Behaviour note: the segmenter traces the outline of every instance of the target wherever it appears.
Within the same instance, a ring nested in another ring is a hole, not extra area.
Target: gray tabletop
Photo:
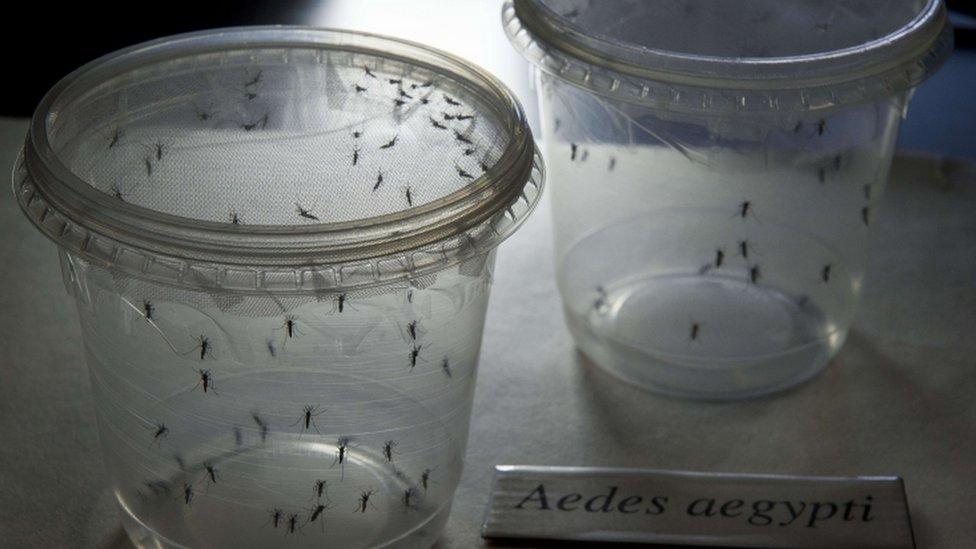
[[[846,345],[824,373],[792,391],[748,402],[713,404],[652,396],[606,375],[579,356],[562,321],[551,261],[549,206],[546,202],[500,251],[486,325],[465,470],[441,547],[469,547],[482,544],[479,532],[494,464],[592,465],[663,468],[708,471],[841,475],[891,474],[904,476],[920,548],[961,547],[976,539],[976,525],[968,509],[976,486],[972,461],[976,453],[976,408],[971,403],[976,390],[976,337],[976,166],[931,158],[899,156],[876,229],[862,306]],[[32,228],[10,195],[0,197],[0,345],[6,352],[0,355],[0,545],[7,547],[127,547],[102,468],[90,392],[74,307],[62,287],[54,246]],[[0,120],[0,166],[11,166],[26,129],[25,120]]]

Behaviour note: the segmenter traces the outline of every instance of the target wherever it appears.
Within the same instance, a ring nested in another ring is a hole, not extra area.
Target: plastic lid
[[[531,60],[546,71],[595,92],[634,102],[652,102],[689,110],[804,110],[868,100],[914,87],[939,67],[951,50],[951,29],[942,0],[885,0],[857,0],[720,2],[709,0],[508,0],[503,7],[503,23],[511,41]]]
[[[243,290],[303,290],[310,283],[349,287],[420,275],[493,248],[519,225],[538,200],[543,168],[519,104],[502,84],[479,68],[448,54],[405,41],[354,32],[294,27],[253,27],[190,33],[134,46],[89,63],[62,80],[45,96],[35,113],[21,160],[15,168],[14,186],[22,208],[42,231],[70,252],[139,277],[192,286],[204,285]]]

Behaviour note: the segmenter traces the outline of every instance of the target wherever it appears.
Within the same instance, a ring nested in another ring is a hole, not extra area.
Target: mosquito
[[[330,505],[318,503],[312,510],[309,517],[308,523],[315,522],[324,511],[330,507]],[[324,528],[324,518],[323,520],[323,530]]]
[[[724,262],[725,252],[721,249],[716,249],[715,266],[716,268],[720,268]]]
[[[862,221],[865,226],[869,226],[870,218],[870,210],[869,206],[866,206],[861,209],[861,215]]]
[[[823,136],[826,130],[826,124],[827,124],[825,119],[822,118],[818,121],[817,126],[817,130],[818,136]]]
[[[331,501],[328,495],[327,486],[327,480],[316,480],[313,486],[313,494],[319,501],[324,495],[327,501]]]
[[[396,108],[397,108],[401,107],[407,103],[403,100],[399,98],[394,98],[393,102]]]
[[[374,490],[369,490],[361,493],[358,503],[354,512],[365,513],[368,505],[375,509],[376,507],[369,501],[371,497],[375,493]]]
[[[414,320],[407,324],[407,330],[409,335],[412,340],[416,341],[418,337],[418,330],[417,332],[418,325],[418,321]]]
[[[356,83],[355,88],[356,93],[362,93],[367,91],[367,88],[364,87],[357,84]]]
[[[739,216],[744,219],[745,219],[752,209],[752,203],[749,201],[745,201],[739,204]]]
[[[235,225],[240,225],[241,221],[238,212],[234,211],[231,211],[229,215],[230,222]]]
[[[282,521],[284,517],[283,511],[279,508],[276,508],[269,511],[270,521],[273,527],[273,528],[277,528]]]
[[[254,77],[250,80],[244,83],[244,87],[249,87],[258,84],[261,80],[264,71],[259,70]]]
[[[398,445],[394,440],[388,440],[384,443],[383,450],[383,454],[386,459],[389,463],[393,462],[394,447]]]
[[[357,145],[354,150],[352,157],[352,165],[355,166],[358,164],[359,157],[360,153],[360,149]]]
[[[753,284],[757,284],[758,279],[762,277],[758,265],[755,265],[750,268],[750,280]]]
[[[363,68],[366,76],[367,76],[371,78],[376,78],[376,75],[370,70],[368,66],[364,66]]]
[[[313,214],[310,210],[303,208],[300,204],[296,202],[295,204],[297,213],[300,217],[316,221],[320,221],[320,218]]]
[[[700,327],[699,323],[695,322],[694,321],[691,325],[690,334],[690,339],[694,341],[695,339],[696,341],[699,334]]]
[[[747,240],[742,240],[738,242],[739,246],[740,253],[744,259],[748,259],[749,255],[749,245]]]
[[[212,347],[209,340],[205,335],[202,334],[197,337],[197,344],[193,350],[199,349],[200,351],[199,356],[200,360],[204,360],[208,354],[208,353],[212,353]]]
[[[348,452],[350,441],[348,437],[340,437],[337,441],[337,445],[336,456],[332,464],[333,468],[337,463],[340,467],[341,473],[340,479],[344,478],[344,465]]]
[[[467,144],[473,144],[473,142],[467,137],[457,130],[454,130],[454,135],[456,140],[459,142]]]
[[[339,313],[343,313],[344,306],[346,299],[346,293],[341,293],[335,297],[336,304]]]
[[[832,264],[826,264],[823,268],[821,273],[821,277],[824,283],[829,283],[832,268]]]
[[[411,370],[416,366],[417,361],[420,352],[423,346],[418,344],[414,343],[409,353],[410,362],[410,366]]]
[[[287,533],[294,534],[296,530],[301,529],[301,525],[299,525],[299,521],[300,517],[297,513],[289,513],[286,523]]]
[[[452,106],[461,106],[461,102],[457,101],[445,94],[443,94],[443,97],[446,103]]]
[[[449,362],[449,359],[445,357],[443,361],[441,366],[444,373],[449,379],[452,378],[452,373]]]
[[[153,439],[150,445],[159,443],[159,442],[167,437],[169,433],[169,429],[163,422],[157,422],[153,424],[154,430]]]
[[[215,484],[217,483],[217,476],[218,471],[213,464],[209,462],[205,462],[204,465],[206,471],[206,475],[210,483]]]
[[[432,470],[428,468],[423,471],[421,475],[421,484],[425,492],[428,490],[428,486],[430,474]]]
[[[161,142],[157,141],[154,145],[155,156],[157,161],[159,161],[163,159],[165,145]]]
[[[615,169],[616,163],[616,158],[614,157],[610,157],[608,165],[608,171],[612,171]]]
[[[405,197],[409,207],[413,207],[413,199],[412,195],[411,188],[410,186],[407,186],[405,190]]]
[[[258,427],[262,443],[265,443],[269,432],[269,427],[267,423],[259,416],[255,413],[251,414],[252,419]]]
[[[415,487],[411,486],[405,490],[401,500],[403,503],[405,508],[410,509],[414,509],[417,507],[415,501],[419,497],[419,493]]]
[[[395,135],[390,141],[385,144],[380,146],[379,148],[382,149],[388,149],[394,147],[396,144],[398,139],[398,135]]]
[[[200,376],[197,386],[202,384],[204,393],[208,393],[208,390],[212,390],[216,394],[215,386],[214,385],[211,371],[208,369],[199,369],[198,372]]]
[[[285,329],[288,337],[293,338],[295,333],[302,334],[304,333],[297,327],[296,323],[298,317],[295,315],[289,315],[284,316],[285,323],[278,329]]]
[[[324,413],[326,410],[318,411],[319,407],[318,405],[305,405],[303,408],[303,413],[291,426],[302,424],[303,426],[303,431],[307,431],[311,427],[315,429],[317,433],[321,434],[317,428],[317,426],[314,421],[314,418]]]
[[[578,145],[576,143],[572,143],[570,144],[571,150],[571,156],[570,160],[573,161],[576,159],[578,149]]]
[[[433,127],[437,129],[446,130],[447,126],[443,124],[442,124],[432,117],[430,117],[430,121]]]
[[[143,308],[144,316],[147,321],[153,320],[153,316],[155,311],[155,306],[148,300],[143,300]]]
[[[388,79],[389,84],[394,85],[398,85],[402,84],[402,79],[395,79],[392,78]]]
[[[194,495],[194,491],[193,486],[184,482],[183,485],[183,498],[186,506],[190,506]]]
[[[147,175],[147,177],[151,177],[152,176],[153,168],[152,161],[151,157],[147,156],[143,159]]]
[[[110,138],[110,142],[108,146],[110,148],[114,148],[120,141],[124,134],[124,131],[119,128],[120,127],[115,127]]]
[[[400,90],[399,88],[399,96],[403,98],[409,99],[413,99],[413,97],[401,88]]]
[[[112,184],[110,188],[111,194],[117,199],[124,202],[126,201],[123,193],[119,187],[115,184]]]
[[[460,121],[464,121],[473,119],[475,117],[472,115],[467,115],[459,114],[455,116],[456,119]]]

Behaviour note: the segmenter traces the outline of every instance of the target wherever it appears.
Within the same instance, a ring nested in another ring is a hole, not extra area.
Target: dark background
[[[89,60],[123,47],[166,35],[215,27],[262,24],[311,24],[323,26],[342,26],[342,22],[324,21],[315,17],[316,11],[337,0],[291,0],[274,2],[209,0],[150,2],[79,2],[56,6],[47,2],[26,2],[17,14],[5,13],[6,28],[0,37],[6,57],[4,61],[9,76],[3,86],[0,116],[29,117],[45,91],[63,76]],[[900,132],[899,147],[976,160],[976,137],[972,136],[976,121],[976,0],[946,0],[954,16],[956,51],[946,66],[920,88],[911,104],[911,113]],[[445,9],[457,9],[461,17],[470,2],[482,0],[444,0]],[[383,3],[361,2],[362,11],[376,10],[376,18],[383,18]],[[498,19],[492,19],[484,25],[498,25]],[[884,0],[878,0],[879,8],[883,8]],[[533,98],[523,97],[523,103]]]

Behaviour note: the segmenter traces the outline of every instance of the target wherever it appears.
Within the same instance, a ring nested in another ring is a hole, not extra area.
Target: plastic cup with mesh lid
[[[504,4],[501,21],[512,43],[535,66],[543,136],[553,196],[558,279],[569,325],[581,350],[603,368],[634,384],[669,394],[708,399],[744,398],[793,386],[819,372],[843,345],[863,287],[868,230],[876,224],[898,128],[913,89],[942,65],[951,50],[951,29],[941,0],[782,2],[722,2],[702,0],[520,0]]]
[[[14,194],[30,220],[59,246],[65,284],[77,302],[110,480],[128,532],[138,545],[231,547],[258,546],[377,545],[430,546],[444,526],[461,469],[495,247],[516,229],[535,205],[542,187],[542,164],[519,104],[497,79],[461,59],[425,46],[375,35],[312,28],[254,27],[190,33],[138,45],[90,62],[58,83],[38,106],[14,174]]]

